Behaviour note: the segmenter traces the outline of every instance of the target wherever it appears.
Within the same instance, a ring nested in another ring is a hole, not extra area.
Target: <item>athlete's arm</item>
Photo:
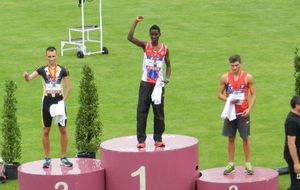
[[[245,110],[243,111],[242,116],[248,116],[254,105],[256,100],[256,95],[254,86],[254,82],[253,77],[249,74],[248,73],[246,80],[246,81],[248,85],[249,91],[250,89],[251,99],[249,105],[249,107]]]
[[[30,75],[29,73],[25,71],[23,74],[23,76],[25,80],[26,81],[30,81],[34,79],[38,76],[38,72],[37,71],[33,71]]]
[[[299,159],[297,153],[296,144],[295,146],[296,136],[287,136],[288,145],[289,151],[293,161],[294,165],[294,169],[295,173],[300,173],[300,166]]]
[[[162,81],[165,83],[166,85],[169,81],[171,73],[171,67],[169,53],[169,51],[168,48],[165,56],[166,71],[166,79]]]
[[[70,81],[69,76],[65,76],[67,77],[63,77],[64,85],[64,92],[63,101],[66,101],[68,99],[71,89]]]
[[[134,44],[144,49],[145,49],[146,43],[146,42],[140,40],[134,37],[134,34],[137,24],[143,20],[143,17],[141,16],[137,16],[139,17],[136,17],[132,26],[129,31],[127,39]]]
[[[227,80],[227,74],[223,74],[225,75],[222,75],[220,81],[218,89],[218,98],[221,100],[226,101],[227,99],[227,98],[224,94],[226,84]]]

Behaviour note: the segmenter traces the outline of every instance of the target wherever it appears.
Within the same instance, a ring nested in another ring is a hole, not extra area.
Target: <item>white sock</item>
[[[229,162],[229,164],[232,168],[234,166],[234,162]]]
[[[246,167],[247,167],[251,166],[251,162],[245,162]]]

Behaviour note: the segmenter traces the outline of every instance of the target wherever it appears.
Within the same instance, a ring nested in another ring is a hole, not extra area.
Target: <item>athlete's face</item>
[[[150,36],[152,44],[153,43],[158,43],[159,38],[160,36],[160,32],[156,29],[152,29],[150,32]]]
[[[48,61],[49,64],[52,65],[56,64],[57,55],[56,51],[47,51],[46,53],[46,57]]]
[[[236,62],[230,63],[231,68],[234,73],[238,73],[239,72],[241,67],[241,63],[238,61],[234,61]]]
[[[296,104],[294,110],[298,113],[300,114],[300,104]]]

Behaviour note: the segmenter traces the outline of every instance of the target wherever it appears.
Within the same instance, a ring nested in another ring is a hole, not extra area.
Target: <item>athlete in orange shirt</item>
[[[234,98],[230,103],[235,104],[236,114],[237,119],[230,121],[226,118],[224,121],[223,134],[224,136],[228,136],[228,157],[229,163],[224,172],[224,176],[235,172],[234,162],[235,140],[235,136],[238,129],[240,136],[243,140],[243,147],[245,155],[246,169],[247,174],[252,175],[253,171],[250,160],[250,145],[249,141],[250,129],[250,119],[249,115],[254,105],[256,98],[254,87],[253,77],[248,73],[241,69],[241,59],[239,55],[233,55],[229,57],[229,62],[231,69],[231,71],[222,75],[219,86],[218,91],[218,98],[224,101],[226,101],[229,95],[232,94]],[[248,91],[250,91],[251,97],[250,103],[248,100]]]

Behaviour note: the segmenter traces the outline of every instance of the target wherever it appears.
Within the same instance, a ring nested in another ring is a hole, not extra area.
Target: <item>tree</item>
[[[21,158],[21,134],[17,121],[16,113],[17,109],[16,107],[17,101],[15,96],[15,92],[17,88],[16,84],[12,81],[8,79],[5,83],[5,91],[6,93],[4,99],[3,106],[1,131],[3,137],[1,143],[2,150],[1,153],[2,157],[6,163],[12,163]]]
[[[99,104],[97,89],[94,80],[94,74],[92,70],[89,65],[85,63],[82,69],[82,78],[80,82],[79,106],[79,108],[76,119],[76,129],[75,133],[76,147],[79,152],[94,152],[98,150],[101,141],[102,131],[102,123],[100,122],[100,118],[98,110]]]
[[[299,51],[298,47],[295,52],[294,62],[295,74],[294,72],[295,82],[295,93],[296,95],[300,95],[300,58],[298,54],[298,49]]]

